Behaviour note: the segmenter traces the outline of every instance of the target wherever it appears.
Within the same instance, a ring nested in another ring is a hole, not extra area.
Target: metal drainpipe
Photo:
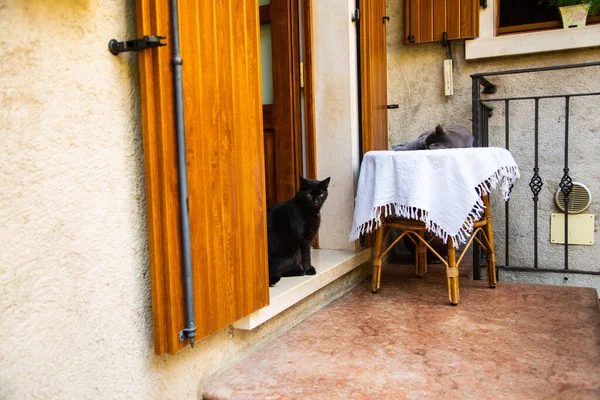
[[[194,345],[194,339],[196,332],[192,272],[188,192],[184,114],[183,104],[182,61],[180,53],[180,43],[178,21],[178,7],[177,0],[169,0],[172,31],[172,59],[174,86],[174,101],[177,147],[177,154],[181,233],[182,251],[187,325],[179,334],[179,340],[184,341],[189,338],[192,348]]]

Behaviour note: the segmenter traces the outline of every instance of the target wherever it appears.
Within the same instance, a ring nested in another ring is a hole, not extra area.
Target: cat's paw
[[[316,273],[316,271],[314,267],[312,266],[306,271],[306,275],[315,275]]]
[[[278,282],[280,281],[280,277],[276,277],[274,278],[270,278],[269,281],[269,286],[272,287]]]
[[[285,277],[289,277],[300,276],[306,275],[305,274],[304,270],[300,267],[297,269],[293,269],[295,270],[288,271],[281,276]]]

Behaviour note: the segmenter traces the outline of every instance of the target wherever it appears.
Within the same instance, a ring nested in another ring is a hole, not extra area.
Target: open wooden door
[[[239,0],[225,1],[179,1],[179,20],[183,66],[184,104],[189,190],[189,203],[195,310],[198,340],[267,305],[269,300],[267,254],[265,188],[260,78],[258,1]],[[178,209],[178,193],[171,62],[169,7],[168,0],[137,0],[137,35],[165,35],[167,46],[140,52],[139,58],[151,283],[155,349],[156,354],[175,353],[188,344],[179,340],[179,333],[185,324]]]
[[[359,0],[360,17],[359,23],[360,69],[362,153],[374,150],[388,150],[388,145],[387,94],[387,63],[386,24],[387,20],[386,13],[386,0]]]
[[[388,150],[387,88],[387,58],[386,25],[386,0],[359,0],[360,19],[359,24],[360,99],[361,131],[361,156],[372,150]],[[374,235],[370,234],[364,238],[364,245],[370,247],[374,245]]]
[[[298,188],[298,175],[303,174],[303,123],[307,124],[304,130],[305,137],[306,157],[310,160],[314,151],[311,146],[314,142],[311,117],[312,98],[308,92],[312,89],[312,82],[301,75],[303,71],[307,71],[306,78],[310,78],[310,0],[261,0],[260,14],[261,32],[261,48],[264,64],[269,63],[270,69],[263,68],[263,88],[266,88],[263,99],[263,122],[264,126],[267,205],[268,209],[280,202],[288,200],[294,196]],[[303,90],[306,119],[302,118],[302,100]],[[306,167],[309,178],[314,172],[311,164]]]

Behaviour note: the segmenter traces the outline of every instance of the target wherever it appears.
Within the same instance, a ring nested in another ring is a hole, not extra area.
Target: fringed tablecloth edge
[[[469,239],[475,222],[480,220],[485,208],[481,196],[488,194],[500,184],[502,185],[502,192],[505,202],[509,199],[511,189],[515,181],[520,178],[519,170],[517,165],[505,166],[498,169],[475,188],[479,197],[469,213],[465,222],[461,227],[456,235],[450,235],[436,223],[429,219],[429,212],[413,206],[402,205],[392,202],[372,208],[372,218],[368,221],[353,229],[349,237],[350,241],[358,240],[363,235],[373,232],[381,226],[382,211],[384,218],[394,215],[394,216],[409,219],[418,220],[425,223],[427,231],[442,239],[444,244],[447,243],[448,237],[453,238],[454,246],[458,248],[460,244],[465,244]]]

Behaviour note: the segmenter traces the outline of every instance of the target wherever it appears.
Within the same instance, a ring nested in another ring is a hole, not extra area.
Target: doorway
[[[315,179],[314,153],[315,153],[313,97],[312,93],[311,32],[310,27],[311,9],[310,0],[259,0],[262,91],[266,191],[267,209],[271,208],[277,203],[291,199],[297,191],[299,175]]]

